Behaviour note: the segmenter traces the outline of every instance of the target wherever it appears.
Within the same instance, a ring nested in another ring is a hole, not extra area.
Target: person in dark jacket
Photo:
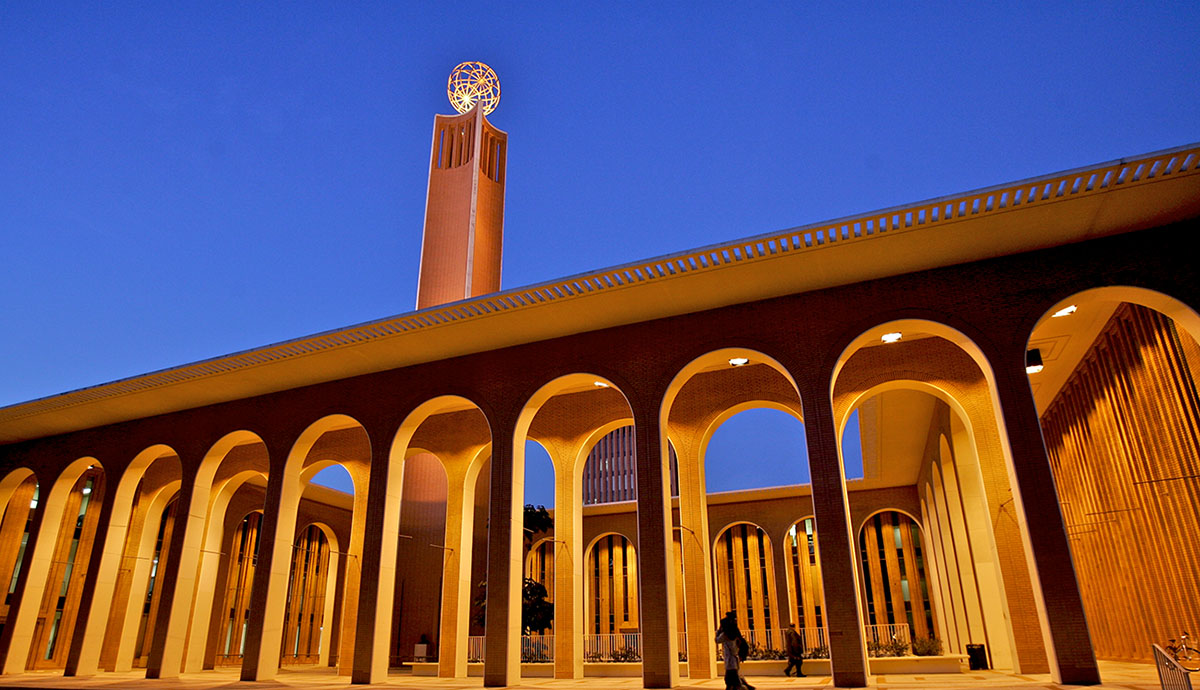
[[[795,668],[797,677],[805,677],[802,668],[804,648],[803,642],[794,625],[790,625],[785,634],[785,642],[786,652],[788,659],[788,664],[785,670],[785,675],[790,677],[792,668]]]

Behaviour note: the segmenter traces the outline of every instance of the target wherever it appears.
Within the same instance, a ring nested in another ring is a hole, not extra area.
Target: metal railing
[[[871,644],[884,645],[898,641],[906,651],[910,648],[909,626],[905,623],[899,624],[876,624],[864,626],[864,641],[870,649]],[[780,652],[786,651],[786,628],[762,630],[742,630],[743,636],[751,647]],[[823,628],[796,628],[807,654],[818,653],[827,653],[828,647],[827,629]]]
[[[618,661],[641,661],[641,633],[618,633],[616,634],[588,634],[583,636],[584,660],[589,662],[604,661],[609,662]]]
[[[11,420],[99,400],[349,346],[364,342],[561,300],[675,277],[817,248],[834,243],[866,241],[874,237],[1078,197],[1200,171],[1200,149],[1192,145],[1112,162],[921,202],[755,236],[496,293],[317,334],[0,408],[0,421]]]
[[[905,623],[899,624],[877,624],[864,626],[864,640],[869,650],[872,643],[876,645],[885,645],[896,643],[902,646],[907,653],[911,648],[911,640],[909,632],[909,626]]]
[[[485,636],[469,636],[467,647],[467,659],[469,663],[480,662],[484,661]]]
[[[1169,654],[1163,648],[1156,644],[1152,644],[1152,650],[1162,690],[1192,690],[1192,685],[1190,679],[1190,672],[1182,666]]]
[[[769,629],[765,630],[741,630],[742,634],[748,644],[752,648],[756,647],[768,650],[777,650],[781,651],[785,649],[784,640],[784,634],[785,630],[779,629]]]
[[[641,633],[618,633],[614,634],[584,634],[583,639],[583,655],[586,662],[641,661]],[[551,634],[539,635],[522,635],[521,640],[521,658],[523,663],[538,663],[553,662],[555,657],[555,636]],[[911,642],[908,624],[864,625],[864,641],[868,644],[886,644],[899,640],[908,649]],[[743,630],[743,636],[751,647],[778,652],[786,652],[785,629]],[[796,628],[807,655],[828,655],[827,629],[823,628]],[[469,636],[467,647],[467,662],[480,662],[484,660],[485,636]],[[687,655],[687,630],[678,632],[678,650],[683,657]],[[720,659],[720,650],[718,646],[716,658]]]
[[[521,662],[526,663],[541,663],[554,661],[554,642],[555,636],[551,634],[542,634],[538,635],[524,635],[521,639]]]

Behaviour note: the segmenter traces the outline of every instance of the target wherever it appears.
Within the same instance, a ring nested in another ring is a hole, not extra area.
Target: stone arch
[[[727,408],[714,418],[705,429],[701,439],[702,448],[707,449],[708,444],[716,430],[727,421],[741,412],[756,409],[771,409],[785,413],[802,423],[804,422],[801,411],[795,407],[774,401],[757,400],[743,402]]]
[[[264,511],[260,506],[249,507],[243,502],[236,502],[233,509],[225,512],[221,534],[221,567],[216,578],[221,586],[219,604],[211,608],[212,625],[205,656],[205,668],[241,665],[247,644],[256,566],[262,547],[261,539],[264,523]]]
[[[896,512],[904,515],[914,522],[921,531],[924,538],[925,529],[919,517],[915,516],[908,510],[903,508],[887,506],[875,509],[870,512],[858,522],[857,528],[855,534],[859,533],[866,524],[866,521],[878,514],[886,512]]]
[[[0,507],[7,508],[9,502],[17,488],[30,477],[34,477],[34,481],[37,482],[36,474],[31,468],[25,467],[19,467],[11,470],[0,479]]]
[[[1012,461],[997,399],[995,382],[980,349],[960,330],[939,322],[909,319],[882,323],[854,339],[843,355],[830,389],[840,449],[841,432],[852,410],[879,395],[908,390],[930,395],[943,407],[934,409],[932,423],[953,437],[955,453],[946,459],[927,437],[915,476],[918,499],[927,513],[919,520],[931,550],[930,582],[940,594],[933,599],[935,612],[946,611],[947,623],[953,611],[958,623],[945,626],[949,651],[962,654],[968,640],[985,639],[995,668],[1044,669],[1046,654],[1036,600],[1032,596],[1025,546],[1028,537],[1012,503]],[[903,332],[904,338],[899,343],[879,344],[882,333]],[[921,491],[922,482],[934,482],[934,491]],[[931,513],[939,517],[941,528],[929,522]],[[864,456],[865,477],[870,480],[871,471]],[[895,481],[896,463],[890,463],[891,481]],[[865,585],[860,584],[858,595],[866,593]]]
[[[339,559],[343,552],[335,530],[324,521],[311,520],[297,527],[295,540],[297,552],[293,559],[289,581],[289,611],[288,622],[285,626],[284,656],[287,656],[288,642],[290,638],[294,657],[311,656],[311,641],[306,645],[304,637],[310,637],[313,624],[318,622],[314,616],[310,622],[294,623],[296,617],[303,618],[305,603],[312,604],[312,597],[318,594],[321,611],[318,628],[318,651],[316,665],[323,667],[328,665],[333,638],[336,596],[338,583]],[[317,529],[325,540],[324,554],[317,553],[318,561],[323,554],[324,563],[305,563],[300,555],[304,550],[311,556],[312,544],[306,544],[303,550],[300,543],[309,528]],[[301,591],[297,594],[298,566],[306,571],[299,579]],[[308,646],[308,654],[300,655],[301,645]],[[321,580],[315,583],[310,582],[314,575]],[[296,625],[297,632],[292,634],[291,625]],[[297,598],[302,602],[297,605]]]
[[[0,514],[3,518],[3,523],[6,534],[22,529],[31,517],[30,511],[36,509],[33,504],[39,494],[37,476],[31,468],[19,467],[11,470],[0,479]],[[6,587],[13,578],[13,571],[21,566],[15,553],[13,561],[0,569],[0,580]]]
[[[2,672],[6,674],[23,672],[27,667],[31,649],[35,642],[36,625],[52,572],[61,577],[64,573],[59,572],[63,564],[55,557],[68,507],[68,497],[74,493],[76,484],[88,473],[95,469],[99,480],[103,482],[103,467],[95,457],[85,456],[72,461],[63,468],[51,485],[44,502],[39,502],[40,520],[37,524],[34,548],[24,556],[29,561],[17,590],[20,599],[14,616],[11,605],[5,633],[12,630],[7,654]],[[84,504],[82,497],[78,504],[71,502],[77,510]],[[89,513],[92,500],[88,497]]]
[[[525,478],[525,439],[539,443],[550,456],[555,472],[554,551],[555,661],[556,676],[563,678],[582,678],[584,651],[580,643],[584,632],[583,576],[586,561],[582,516],[584,489],[583,479],[589,452],[609,431],[631,425],[633,416],[632,407],[625,393],[609,378],[589,372],[575,372],[558,376],[542,384],[526,401],[518,417],[514,435],[513,476]],[[609,481],[632,482],[635,469],[631,456],[612,459],[619,466]],[[519,617],[510,609],[509,632],[511,652],[519,648],[512,643],[514,632],[519,631]],[[513,534],[513,548],[524,549],[524,544],[519,534]],[[524,503],[515,499],[519,491],[514,487],[514,512]],[[519,590],[510,594],[510,600],[520,600]],[[513,584],[519,585],[521,578],[515,578]]]
[[[876,645],[897,639],[900,631],[892,628],[895,623],[904,623],[909,631],[901,640],[906,643],[937,636],[936,609],[933,597],[936,590],[930,586],[924,556],[928,543],[921,521],[907,510],[888,506],[873,511],[861,522],[855,534],[859,552],[860,578],[863,590],[860,595],[864,608],[864,619],[868,626],[875,626],[874,634],[868,636]],[[893,530],[890,536],[884,533],[889,526]]]
[[[784,536],[784,555],[788,562],[784,568],[787,584],[788,606],[788,620],[799,629],[807,649],[827,646],[825,635],[824,600],[819,557],[819,542],[814,515],[810,514],[794,520]],[[800,534],[804,535],[802,544]]]
[[[673,444],[678,455],[680,525],[688,531],[703,538],[681,540],[682,569],[689,574],[689,582],[684,589],[684,609],[677,618],[686,619],[689,674],[691,678],[712,678],[716,676],[716,660],[711,643],[711,632],[715,627],[712,542],[708,519],[705,453],[712,434],[719,425],[737,412],[758,407],[780,409],[797,418],[803,419],[802,403],[795,379],[777,358],[757,348],[743,347],[723,347],[701,352],[680,368],[667,387],[660,410],[664,448],[668,441]]]
[[[104,668],[123,669],[149,654],[149,641],[153,639],[153,628],[160,620],[156,614],[163,605],[162,589],[152,583],[175,566],[169,562],[169,547],[173,530],[181,524],[179,494],[182,484],[181,480],[174,480],[149,494],[142,493],[150,498],[145,520],[136,544],[130,534],[128,551],[134,563],[127,588],[129,604],[124,611],[113,611],[110,615],[106,638],[118,640],[115,657],[107,661],[102,654],[101,661]],[[136,637],[126,636],[129,630],[135,631]],[[149,605],[149,610],[143,611],[144,605]],[[139,643],[144,654],[139,655]],[[147,591],[152,594],[148,602]]]
[[[1043,323],[1057,311],[1078,301],[1118,303],[1125,302],[1142,306],[1161,313],[1183,328],[1195,340],[1200,342],[1200,316],[1195,307],[1167,293],[1148,288],[1129,285],[1108,285],[1060,292],[1047,296],[1047,300],[1034,306],[1030,317],[1034,325],[1030,329],[1030,337],[1037,326]]]
[[[16,600],[17,586],[27,569],[28,557],[27,548],[36,531],[38,508],[43,498],[37,476],[31,468],[19,467],[8,471],[0,481],[0,513],[3,517],[0,527],[0,538],[6,544],[16,545],[15,548],[7,548],[0,551],[0,583],[3,587],[3,596],[1,600],[7,621]]]
[[[375,594],[377,610],[383,613],[374,616],[373,649],[370,654],[371,664],[366,676],[372,679],[384,679],[387,674],[397,576],[397,559],[405,464],[412,450],[427,451],[438,457],[444,470],[450,467],[449,455],[462,456],[463,461],[452,466],[461,469],[461,475],[453,478],[447,473],[448,490],[442,574],[442,592],[439,653],[439,674],[465,678],[468,604],[470,597],[471,550],[473,525],[469,509],[451,502],[473,504],[476,480],[491,450],[491,428],[481,409],[475,402],[458,395],[443,395],[423,401],[409,412],[396,430],[389,447],[381,546],[379,589]],[[483,438],[477,441],[472,435],[476,429]],[[459,437],[453,432],[467,430],[472,431]]]
[[[629,418],[609,421],[597,427],[580,443],[580,448],[573,461],[572,469],[582,477],[582,471],[592,450],[600,440],[613,431],[633,424],[633,419]]]
[[[180,580],[171,617],[190,615],[186,631],[181,631],[186,637],[186,652],[180,661],[184,672],[195,672],[211,666],[210,639],[217,632],[211,626],[217,616],[214,608],[225,537],[227,508],[236,491],[243,485],[252,480],[264,483],[269,474],[269,459],[267,447],[261,436],[247,429],[226,433],[210,447],[201,460],[194,479],[186,520],[185,544],[180,560]],[[164,661],[164,670],[175,668]],[[194,574],[194,580],[189,581],[188,574]]]
[[[554,572],[553,567],[553,553],[555,541],[553,537],[542,537],[534,541],[524,559],[524,566],[525,578],[535,580],[547,587],[552,599],[553,593]],[[547,549],[551,554],[546,554]]]
[[[250,638],[256,646],[247,649],[242,668],[242,679],[266,680],[275,677],[281,656],[282,628],[286,603],[288,571],[282,564],[291,562],[297,516],[303,491],[305,470],[315,463],[321,464],[332,457],[349,471],[356,488],[347,563],[361,562],[371,461],[371,441],[363,425],[352,416],[337,413],[326,415],[309,424],[294,441],[283,464],[281,477],[270,477],[270,482],[278,482],[280,497],[276,511],[264,524],[263,540],[266,551],[260,550],[260,564],[265,560],[269,568],[255,570],[255,585],[265,587],[265,593],[254,598],[264,604],[260,616],[252,619]],[[353,666],[356,611],[360,569],[346,568],[340,641],[339,673],[349,675]],[[261,631],[260,635],[254,634],[257,626]],[[272,493],[268,488],[268,503]]]
[[[782,627],[781,609],[778,602],[774,558],[771,537],[763,527],[749,520],[736,519],[721,527],[712,541],[714,602],[717,612],[736,611],[740,629],[750,643],[767,648],[781,648],[782,640],[777,639],[775,631]]]
[[[147,550],[153,553],[153,539],[146,536],[147,530],[157,534],[171,499],[178,492],[182,478],[182,466],[176,450],[165,444],[154,444],[137,453],[122,473],[115,490],[108,524],[102,538],[104,542],[90,608],[76,657],[68,660],[67,675],[90,675],[96,672],[103,650],[115,648],[116,656],[104,660],[107,668],[129,671],[133,663],[134,643],[146,627],[130,624],[131,620],[138,620],[143,598],[153,569],[148,566]],[[112,610],[113,599],[125,602],[125,610]]]
[[[830,381],[829,389],[832,395],[843,369],[853,355],[865,348],[878,345],[882,340],[883,335],[890,333],[900,333],[902,343],[906,334],[925,334],[935,336],[952,343],[972,360],[989,383],[994,388],[994,376],[991,365],[980,346],[961,328],[939,320],[922,315],[883,321],[867,327],[846,342],[836,360]]]
[[[638,629],[639,609],[636,538],[632,539],[618,531],[608,530],[592,537],[586,546],[584,559],[583,596],[584,620],[582,625],[585,636],[622,636]],[[599,650],[604,651],[623,638],[613,638],[599,641]]]

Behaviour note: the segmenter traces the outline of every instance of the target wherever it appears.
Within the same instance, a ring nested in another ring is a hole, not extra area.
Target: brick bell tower
[[[448,96],[458,115],[435,115],[417,302],[418,310],[500,290],[506,149],[507,134],[491,125],[486,118],[498,104],[500,93],[498,77],[490,67],[480,62],[465,62],[455,68],[448,81]]]

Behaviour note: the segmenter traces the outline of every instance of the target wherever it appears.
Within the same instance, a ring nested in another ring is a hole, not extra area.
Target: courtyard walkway
[[[234,690],[277,689],[322,690],[351,687],[347,678],[340,677],[328,670],[282,670],[276,680],[267,682],[240,682],[236,669],[187,674],[180,679],[146,680],[141,673],[103,673],[91,678],[64,678],[59,672],[37,672],[0,678],[0,689],[73,690],[162,690],[178,688],[185,690]],[[869,686],[878,690],[895,689],[967,690],[986,689],[1038,690],[1080,687],[1053,684],[1048,675],[1017,675],[993,671],[974,671],[960,674],[873,676]],[[1101,690],[1156,690],[1160,687],[1152,665],[1101,661],[1100,665],[1105,684],[1091,687]],[[483,687],[481,678],[453,679],[414,677],[406,673],[393,673],[386,683],[354,688],[413,688],[419,690],[478,690]],[[642,686],[639,678],[598,678],[590,677],[581,680],[524,679],[519,687],[569,690],[573,688],[586,688],[590,690],[638,690]],[[806,690],[810,688],[833,688],[831,679],[827,676],[799,679],[776,677],[750,677],[759,690]],[[679,687],[719,690],[724,687],[721,680],[693,681],[683,678]],[[1200,688],[1200,674],[1194,674],[1193,687]]]

